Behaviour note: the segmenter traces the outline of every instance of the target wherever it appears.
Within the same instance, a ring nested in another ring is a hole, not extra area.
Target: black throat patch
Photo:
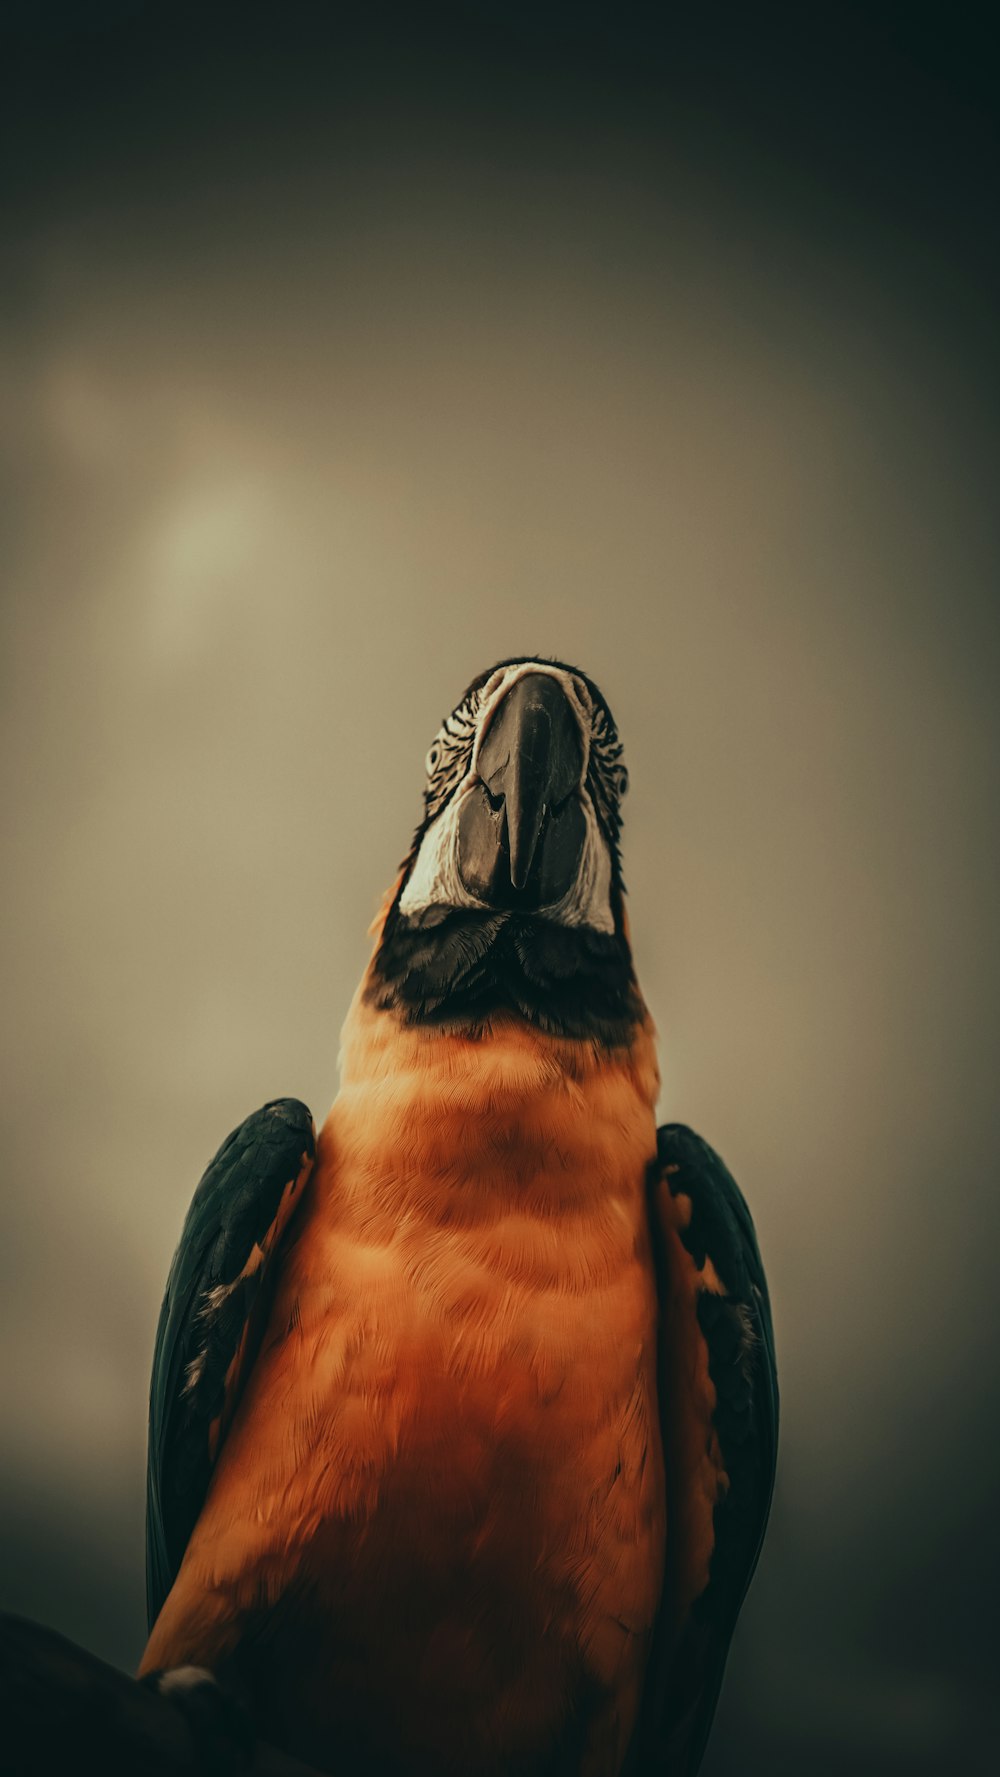
[[[568,928],[534,915],[504,910],[441,909],[414,922],[392,908],[372,968],[366,998],[380,1009],[400,1011],[407,1021],[476,1028],[497,1011],[512,1011],[552,1035],[596,1040],[610,1047],[627,1044],[644,1012],[626,939],[617,930],[611,935],[584,928]]]

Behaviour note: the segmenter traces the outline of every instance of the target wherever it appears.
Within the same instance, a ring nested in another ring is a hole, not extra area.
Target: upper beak
[[[481,743],[477,763],[482,790],[468,799],[459,822],[459,865],[465,885],[480,899],[494,905],[547,905],[561,898],[574,881],[586,830],[577,796],[583,772],[583,750],[578,720],[559,682],[549,674],[531,673],[517,680],[500,704]]]

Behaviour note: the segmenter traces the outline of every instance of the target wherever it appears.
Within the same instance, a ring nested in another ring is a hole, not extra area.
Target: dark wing
[[[214,1462],[260,1342],[273,1290],[273,1258],[288,1221],[304,1193],[315,1157],[315,1131],[309,1110],[295,1099],[280,1099],[254,1113],[226,1139],[197,1186],[172,1263],[158,1325],[151,1380],[147,1480],[147,1611],[151,1628],[174,1581],[192,1529],[200,1513]]]
[[[772,1323],[766,1282],[751,1216],[741,1192],[718,1155],[685,1125],[666,1125],[659,1130],[657,1159],[650,1180],[650,1207],[661,1309],[659,1368],[660,1412],[667,1481],[667,1555],[663,1598],[646,1684],[635,1771],[693,1777],[700,1766],[715,1712],[732,1634],[761,1549],[773,1491],[778,1433],[778,1395]]]

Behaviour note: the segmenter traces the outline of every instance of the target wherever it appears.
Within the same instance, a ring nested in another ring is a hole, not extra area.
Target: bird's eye
[[[439,743],[435,741],[430,748],[426,756],[425,765],[428,776],[432,775],[436,770],[441,758],[441,748]]]

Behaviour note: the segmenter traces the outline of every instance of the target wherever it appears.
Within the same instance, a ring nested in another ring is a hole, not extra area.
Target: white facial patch
[[[412,918],[435,907],[485,909],[490,905],[470,894],[462,881],[459,865],[459,822],[464,803],[477,792],[480,781],[477,768],[482,744],[495,713],[515,681],[530,675],[550,676],[558,681],[579,723],[582,746],[580,798],[585,824],[585,839],[576,879],[571,889],[556,903],[534,909],[537,914],[569,927],[587,927],[612,935],[615,926],[611,909],[611,851],[602,834],[586,781],[592,733],[592,703],[584,682],[573,675],[545,663],[526,662],[496,671],[482,686],[469,767],[451,798],[424,834],[417,857],[399,903],[400,912]]]
[[[458,861],[459,820],[463,804],[476,789],[477,781],[471,770],[457,792],[440,815],[433,821],[424,836],[414,865],[399,903],[400,911],[407,915],[417,914],[435,906],[474,908],[485,905],[467,892],[461,878]]]

